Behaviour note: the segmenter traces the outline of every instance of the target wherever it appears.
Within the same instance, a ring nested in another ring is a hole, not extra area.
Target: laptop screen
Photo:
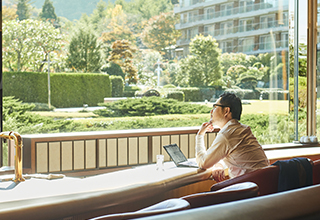
[[[176,164],[180,163],[181,162],[187,161],[187,159],[180,149],[177,144],[169,144],[171,145],[167,145],[163,146],[171,158],[174,162]]]

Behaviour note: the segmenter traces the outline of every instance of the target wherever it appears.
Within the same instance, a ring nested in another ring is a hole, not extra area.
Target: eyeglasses
[[[228,106],[217,104],[213,104],[213,108],[214,110],[217,106],[224,107],[230,107]]]

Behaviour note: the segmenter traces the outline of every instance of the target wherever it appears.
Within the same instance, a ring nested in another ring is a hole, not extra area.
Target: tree
[[[172,11],[173,11],[173,5],[170,0],[156,0],[158,1],[150,0],[134,0],[133,2],[129,2],[124,8],[126,12],[133,14],[138,14],[145,19],[148,20],[154,16],[158,15],[161,13],[166,13]]]
[[[126,75],[125,79],[128,84],[133,84],[137,83],[137,70],[133,64],[132,61],[133,55],[136,51],[136,49],[131,46],[129,41],[127,40],[116,40],[112,45],[112,50],[111,54],[108,59],[108,61],[117,64],[121,67],[123,71]]]
[[[101,43],[91,28],[83,26],[79,26],[75,31],[71,39],[68,49],[67,63],[68,67],[75,71],[92,72],[96,72],[100,70],[102,57],[101,54]]]
[[[175,24],[177,23],[177,19],[174,15],[172,11],[168,13],[161,13],[160,15],[152,17],[148,22],[147,26],[144,29],[141,35],[141,38],[144,44],[150,48],[158,51],[164,53],[162,54],[167,54],[168,59],[171,59],[170,52],[168,48],[176,43],[177,38],[181,35],[179,31],[175,29]]]
[[[58,18],[56,14],[55,13],[55,9],[50,0],[45,0],[45,1],[42,7],[42,11],[40,12],[39,17],[44,21],[50,21],[56,27],[60,26],[59,25],[58,22]]]
[[[2,21],[4,22],[9,20],[13,20],[17,18],[19,16],[16,14],[17,10],[15,6],[4,6],[6,5],[2,6]]]
[[[107,9],[107,4],[102,0],[100,0],[97,4],[96,9],[94,9],[93,13],[90,17],[91,22],[93,26],[94,30],[97,30],[99,26],[100,23],[106,18],[107,12],[106,7]]]
[[[202,35],[197,35],[191,42],[189,47],[190,53],[186,59],[186,60],[181,63],[182,65],[181,69],[187,74],[189,82],[188,82],[190,86],[195,86],[199,87],[204,86],[214,85],[214,83],[221,79],[221,69],[219,59],[220,59],[221,51],[218,47],[218,44],[215,39],[210,36],[205,37]]]
[[[129,41],[133,43],[136,39],[132,32],[127,24],[127,17],[123,10],[121,5],[116,5],[115,8],[109,10],[107,15],[109,23],[107,27],[107,29],[104,33],[103,32],[101,37],[103,41],[104,42],[110,44],[117,40],[122,40],[124,39]]]
[[[20,21],[27,19],[30,17],[30,12],[31,6],[29,2],[31,1],[29,0],[18,0],[17,8],[17,12],[16,12]]]
[[[39,21],[27,19],[28,20],[18,21],[13,20],[3,23],[3,63],[5,67],[12,71],[16,71],[33,70],[39,71],[40,66],[43,66],[42,62],[48,52],[60,50],[62,43],[62,37],[59,32],[59,30],[55,29],[50,23],[46,22]]]

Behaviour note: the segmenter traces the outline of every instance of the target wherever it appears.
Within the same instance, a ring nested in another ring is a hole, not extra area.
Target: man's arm
[[[211,146],[207,151],[205,148],[204,139],[204,135],[197,135],[196,138],[196,160],[200,168],[207,169],[212,167],[227,155],[227,148],[228,142],[225,138],[224,135],[220,134],[221,135],[217,135],[216,139],[213,142]]]

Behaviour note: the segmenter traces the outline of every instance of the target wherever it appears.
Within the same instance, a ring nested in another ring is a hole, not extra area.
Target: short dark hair
[[[242,112],[242,106],[241,99],[238,97],[233,93],[228,92],[224,92],[224,93],[220,95],[221,99],[220,103],[223,105],[230,107],[230,111],[232,114],[232,118],[235,119],[240,120]]]

